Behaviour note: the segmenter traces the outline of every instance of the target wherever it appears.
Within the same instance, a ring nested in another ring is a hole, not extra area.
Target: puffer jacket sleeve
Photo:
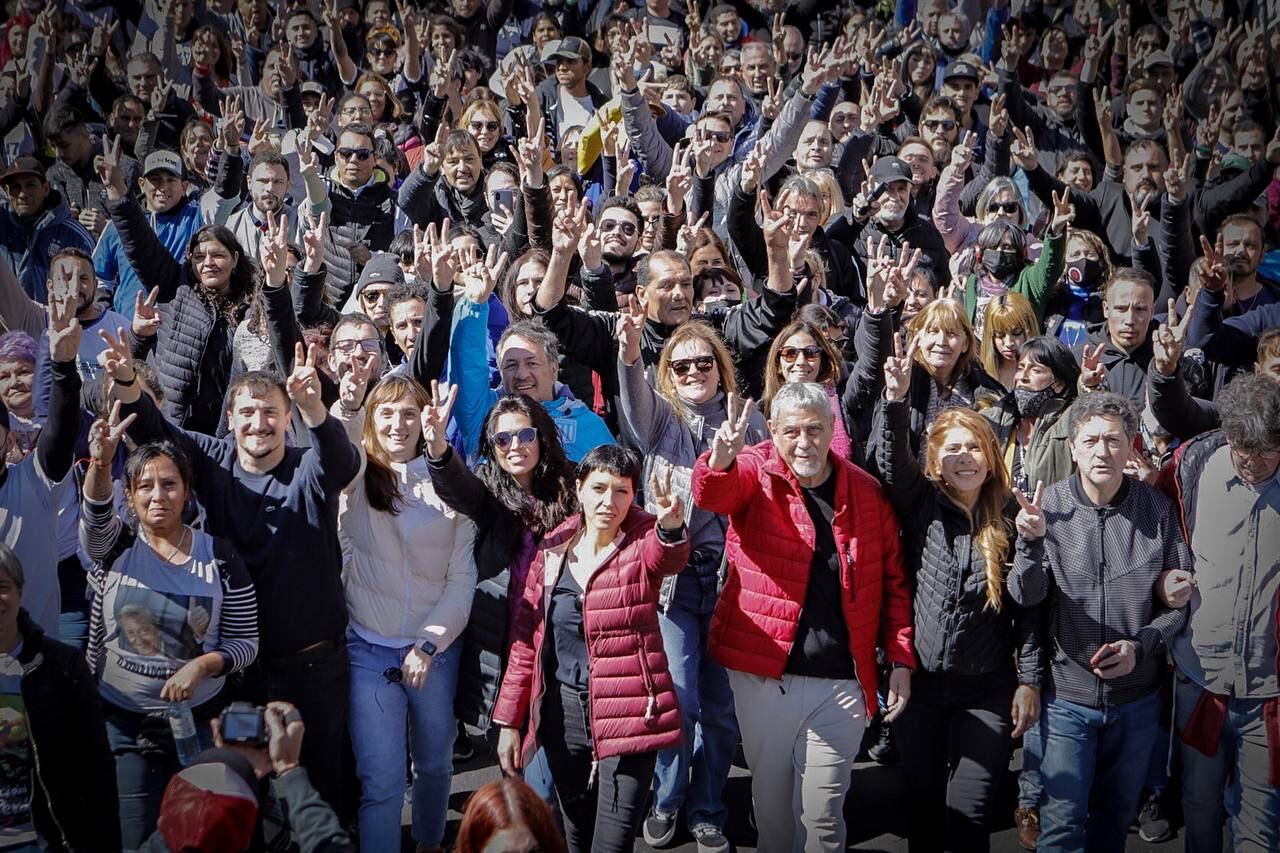
[[[518,603],[512,629],[506,669],[491,718],[499,725],[523,729],[528,721],[532,695],[534,668],[537,664],[534,646],[535,631],[543,615],[543,593],[546,550],[541,548],[530,566],[522,598]]]
[[[710,450],[700,455],[695,465],[692,476],[692,497],[696,505],[711,512],[729,515],[735,514],[743,510],[759,491],[760,468],[760,458],[748,448],[744,448],[727,470],[720,472],[712,470],[709,466]]]
[[[882,398],[878,404],[878,423],[880,427],[875,445],[878,474],[885,486],[888,497],[896,512],[910,525],[919,515],[928,498],[929,485],[909,445],[910,425],[907,401],[887,401]]]
[[[914,650],[912,597],[901,546],[900,527],[890,505],[883,495],[876,495],[880,505],[880,533],[883,543],[883,555],[881,569],[883,598],[881,603],[880,634],[879,643],[891,663],[903,665],[913,670],[918,666]]]
[[[641,557],[642,565],[646,572],[661,577],[678,574],[688,563],[691,548],[686,526],[677,531],[661,531],[656,520],[646,533],[641,544]],[[679,541],[670,541],[671,537],[680,535]]]
[[[1043,536],[1031,541],[1018,535],[1015,549],[1014,566],[1008,577],[1008,590],[1015,602],[1025,607],[1038,606],[1046,600],[1051,582],[1047,556]]]
[[[470,613],[477,577],[477,570],[474,557],[474,544],[476,529],[474,522],[460,513],[454,513],[454,535],[443,593],[426,617],[419,633],[436,645],[437,649],[442,651],[450,646],[465,630]]]

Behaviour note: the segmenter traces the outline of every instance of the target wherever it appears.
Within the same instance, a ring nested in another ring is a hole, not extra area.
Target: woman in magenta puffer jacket
[[[544,748],[564,813],[566,837],[570,851],[631,851],[642,818],[658,750],[682,743],[681,718],[659,628],[657,603],[662,577],[680,572],[690,557],[683,502],[672,493],[670,480],[649,484],[657,518],[632,504],[640,481],[640,461],[630,450],[604,445],[590,452],[578,466],[576,489],[582,510],[545,538],[529,572],[513,631],[513,642],[493,718],[501,727],[497,752],[504,772],[514,775],[540,746]]]

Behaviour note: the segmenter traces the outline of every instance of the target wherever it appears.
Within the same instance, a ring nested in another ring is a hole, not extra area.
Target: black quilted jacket
[[[884,431],[875,444],[879,471],[902,527],[903,549],[914,588],[913,616],[915,649],[921,669],[928,672],[974,675],[1016,670],[1019,683],[1039,686],[1042,672],[1041,607],[1021,607],[1005,592],[999,612],[987,606],[987,587],[984,558],[974,545],[968,516],[925,477],[909,447],[908,408],[905,402],[886,403],[882,398],[879,423]],[[1010,559],[1015,534],[1010,529]]]

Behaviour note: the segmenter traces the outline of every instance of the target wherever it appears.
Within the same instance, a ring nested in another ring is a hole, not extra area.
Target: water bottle
[[[195,723],[189,704],[185,700],[170,703],[167,710],[167,715],[180,764],[185,767],[191,764],[199,753],[200,749]]]

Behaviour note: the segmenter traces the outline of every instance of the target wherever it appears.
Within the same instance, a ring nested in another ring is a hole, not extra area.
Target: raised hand
[[[602,245],[601,236],[596,225],[588,219],[582,227],[581,235],[578,241],[577,250],[584,270],[598,270],[603,266]]]
[[[894,354],[886,358],[883,369],[885,381],[885,399],[894,402],[905,400],[910,388],[913,358],[919,343],[914,336],[905,346],[903,341],[904,333],[894,334]]]
[[[359,348],[352,357],[350,369],[342,372],[338,384],[338,398],[343,410],[354,413],[362,406],[369,382],[377,375],[380,358],[379,354],[367,352]]]
[[[817,94],[821,87],[838,76],[844,61],[843,57],[849,53],[851,48],[845,36],[841,35],[832,44],[821,49],[810,47],[805,65],[801,73],[801,91],[811,97]]]
[[[106,346],[97,356],[97,362],[112,381],[127,386],[133,385],[136,377],[130,347],[123,327],[118,327],[115,334],[105,329],[100,329],[98,333]]]
[[[698,233],[709,223],[710,211],[706,211],[699,218],[696,223],[686,223],[681,226],[677,234],[677,251],[686,257],[691,253]]]
[[[1105,366],[1102,362],[1102,357],[1106,349],[1106,342],[1101,342],[1094,346],[1090,346],[1087,342],[1083,348],[1080,381],[1084,387],[1096,390],[1106,377],[1107,371]]]
[[[297,61],[292,46],[286,43],[280,53],[278,66],[283,89],[290,89],[297,83],[299,73]]]
[[[246,117],[243,111],[239,95],[223,99],[220,110],[221,118],[218,128],[217,147],[228,153],[238,153],[246,122]]]
[[[757,144],[742,162],[740,177],[740,187],[743,192],[748,195],[754,192],[763,179],[765,167],[766,154],[762,145]]]
[[[781,111],[782,105],[781,95],[782,91],[780,84],[776,77],[769,77],[766,81],[766,92],[760,107],[762,117],[768,121],[776,120]]]
[[[1133,212],[1131,225],[1132,229],[1132,237],[1135,248],[1145,247],[1149,241],[1149,230],[1151,218],[1150,212],[1139,204],[1136,200],[1131,199]]]
[[[444,456],[448,447],[447,430],[453,407],[457,398],[458,386],[431,380],[430,399],[421,414],[421,425],[426,448],[429,458],[438,460]]]
[[[304,136],[312,142],[326,135],[332,125],[334,112],[336,105],[335,99],[328,95],[321,95],[320,99],[315,110],[308,117]]]
[[[1059,236],[1065,233],[1067,228],[1074,219],[1075,213],[1074,207],[1070,202],[1070,193],[1068,188],[1064,187],[1061,193],[1052,193],[1053,207],[1052,216],[1047,231],[1048,235]]]
[[[96,173],[106,189],[108,198],[112,200],[118,200],[125,196],[126,190],[121,169],[121,138],[117,135],[109,147],[104,145],[102,154],[94,156],[94,164]]]
[[[156,116],[162,115],[168,104],[173,91],[173,82],[166,76],[162,73],[160,83],[152,91],[150,95],[150,105],[151,113]]]
[[[685,522],[684,502],[679,494],[673,489],[672,484],[671,468],[667,467],[664,478],[660,479],[655,476],[651,477],[649,484],[650,495],[657,511],[658,526],[669,532],[677,531],[683,527]]]
[[[617,144],[622,123],[620,120],[606,120],[600,121],[602,152],[607,157],[617,157]]]
[[[905,299],[909,289],[909,282],[923,254],[918,248],[913,251],[909,243],[904,243],[901,251],[895,259],[887,237],[882,235],[868,263],[868,310],[878,312],[897,305]]]
[[[111,465],[121,438],[136,418],[136,414],[131,414],[122,420],[120,416],[121,401],[115,400],[106,419],[99,418],[91,425],[88,435],[89,458],[105,469]]]
[[[988,136],[993,139],[1002,138],[1010,127],[1010,119],[1006,103],[1006,97],[1004,93],[1000,93],[993,98],[990,111],[988,125]]]
[[[683,211],[685,197],[694,184],[692,145],[688,143],[678,143],[673,152],[673,160],[666,181],[667,198],[666,203],[667,210],[674,215],[678,215]]]
[[[268,212],[265,219],[266,231],[259,245],[259,256],[266,280],[267,286],[274,288],[282,286],[287,277],[288,241],[287,237],[288,223],[286,215],[282,212],[278,216]]]
[[[622,197],[631,196],[631,186],[638,172],[638,164],[625,152],[619,152],[615,184],[615,194]]]
[[[426,174],[434,176],[439,173],[443,162],[445,143],[450,130],[445,122],[441,121],[437,129],[434,141],[424,147],[423,169]]]
[[[302,233],[302,238],[304,254],[303,270],[308,273],[318,273],[324,261],[324,251],[328,230],[329,214],[326,212],[321,214],[319,219],[308,217],[309,228]]]
[[[313,344],[304,350],[303,344],[299,341],[295,346],[295,364],[285,383],[288,396],[301,413],[305,422],[310,427],[316,427],[325,420],[326,412],[321,396],[321,387],[317,365],[319,357],[318,348]]]
[[[634,365],[641,358],[641,336],[645,320],[645,313],[642,307],[634,303],[629,303],[624,309],[619,311],[615,334],[619,347],[619,356],[622,362],[627,365]]]
[[[488,301],[494,290],[508,259],[508,255],[505,251],[499,255],[497,244],[490,246],[484,258],[479,258],[463,270],[463,281],[466,297],[476,304],[483,304]]]
[[[569,255],[576,251],[590,219],[587,203],[585,199],[578,207],[570,209],[559,214],[554,221],[552,235],[552,244],[553,254],[558,252],[562,255]]]
[[[1165,323],[1159,326],[1152,337],[1153,349],[1153,360],[1158,371],[1166,376],[1174,376],[1178,370],[1189,327],[1189,323],[1195,309],[1195,302],[1189,303],[1186,314],[1179,321],[1177,318],[1176,303],[1175,299],[1168,299],[1168,315]]]
[[[532,188],[542,187],[544,174],[543,167],[545,161],[546,139],[545,119],[541,119],[532,136],[520,139],[517,144],[516,160],[522,175],[522,180],[524,184]]]
[[[730,467],[745,445],[746,435],[754,408],[752,400],[740,398],[735,393],[728,393],[726,400],[726,417],[713,437],[708,464],[714,471],[723,471]]]
[[[1029,498],[1021,489],[1014,489],[1014,495],[1020,507],[1019,511],[1015,519],[1015,526],[1020,536],[1025,540],[1032,541],[1042,538],[1047,533],[1047,525],[1043,510],[1044,482],[1038,480],[1034,496]]]
[[[757,194],[757,208],[760,215],[761,225],[767,252],[771,254],[781,252],[789,254],[793,235],[793,221],[784,212],[776,210],[772,205],[767,188],[761,186]]]
[[[1038,166],[1038,150],[1034,138],[1034,134],[1029,126],[1020,130],[1016,126],[1012,128],[1014,140],[1010,147],[1010,156],[1014,164],[1026,172],[1033,172]]]
[[[71,362],[76,361],[83,330],[76,316],[77,300],[74,290],[69,291],[64,288],[61,292],[49,294],[48,311],[48,334],[51,360],[57,362]],[[63,275],[70,275],[70,270],[64,267]]]
[[[950,165],[958,174],[963,175],[969,167],[974,157],[977,138],[974,133],[966,129],[962,133],[956,145],[952,148]]]
[[[1170,202],[1180,204],[1186,199],[1194,168],[1194,161],[1192,153],[1186,153],[1182,159],[1181,164],[1171,163],[1164,173],[1166,189]]]
[[[1213,292],[1220,292],[1225,289],[1227,283],[1230,279],[1230,273],[1225,260],[1224,241],[1220,231],[1214,243],[1210,244],[1204,236],[1199,237],[1204,263],[1201,274],[1201,286]]]
[[[1215,101],[1209,105],[1208,111],[1205,119],[1198,123],[1196,131],[1196,143],[1199,148],[1212,149],[1217,143],[1220,136],[1223,119],[1223,112]]]

